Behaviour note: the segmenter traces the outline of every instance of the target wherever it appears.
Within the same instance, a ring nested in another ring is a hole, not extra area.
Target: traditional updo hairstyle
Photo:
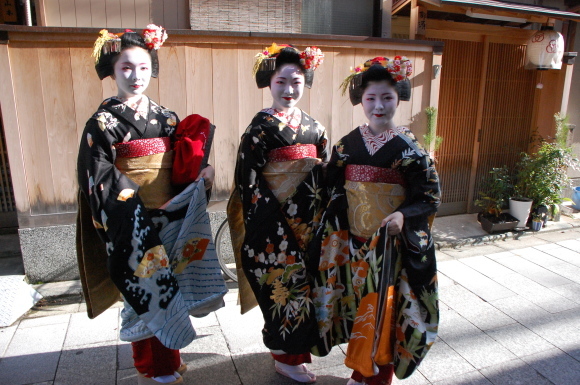
[[[379,64],[374,64],[366,71],[362,73],[361,78],[361,82],[360,86],[356,87],[349,87],[349,96],[352,104],[355,105],[361,103],[363,94],[370,82],[376,82],[385,81],[398,92],[397,86],[397,82],[385,68]]]
[[[314,71],[323,61],[323,54],[317,47],[308,47],[305,51],[301,52],[293,46],[289,45],[276,45],[275,43],[265,51],[257,55],[257,59],[254,68],[255,77],[258,88],[270,87],[272,77],[276,71],[286,64],[294,64],[298,66],[303,74],[305,79],[305,87],[311,88],[314,76]]]
[[[410,60],[405,57],[397,57],[393,60],[383,57],[378,57],[368,60],[362,65],[357,67],[354,73],[348,76],[342,83],[341,88],[344,94],[348,87],[350,101],[354,105],[361,103],[363,94],[370,82],[374,82],[385,81],[397,91],[399,101],[409,101],[411,93],[411,85],[408,78],[412,73],[412,65]]]
[[[110,33],[106,30],[101,30],[101,35],[95,43],[93,54],[96,60],[95,67],[97,74],[101,80],[114,74],[114,66],[121,52],[126,49],[134,47],[142,48],[151,55],[151,76],[157,79],[159,72],[159,61],[157,51],[161,46],[167,37],[165,30],[161,27],[150,24],[143,32],[143,35],[137,33],[129,30],[121,34],[114,34]]]

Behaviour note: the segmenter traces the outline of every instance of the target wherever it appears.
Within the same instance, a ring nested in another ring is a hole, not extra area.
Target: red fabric
[[[118,157],[127,158],[146,156],[166,152],[171,149],[170,137],[163,137],[161,138],[141,139],[133,140],[128,142],[115,144],[116,153]]]
[[[271,353],[274,359],[279,362],[289,365],[294,366],[300,365],[306,363],[310,363],[312,362],[310,353],[296,354],[280,354],[282,355]]]
[[[148,377],[156,377],[166,375],[173,375],[175,371],[179,368],[181,362],[179,350],[167,349],[155,336],[147,339],[130,343],[132,344],[134,364],[138,372]]]
[[[400,184],[404,185],[404,180],[402,176],[402,173],[397,170],[388,168],[383,168],[365,165],[347,165],[345,172],[345,176],[346,180],[357,182],[366,182],[383,183]]]
[[[296,145],[288,146],[271,150],[268,154],[268,162],[281,162],[299,159],[308,158],[316,158],[317,156],[316,146],[311,144],[305,144],[301,145],[300,144]]]
[[[394,373],[394,368],[392,364],[384,365],[378,366],[379,370],[378,374],[372,377],[364,377],[360,372],[354,371],[350,378],[358,382],[364,382],[364,384],[373,385],[390,385],[392,381],[393,371]]]
[[[176,140],[174,146],[174,161],[172,173],[172,183],[177,185],[190,183],[194,181],[199,174],[201,165],[205,152],[205,146],[210,133],[210,121],[207,119],[197,114],[193,114],[188,116],[179,123],[175,135]]]

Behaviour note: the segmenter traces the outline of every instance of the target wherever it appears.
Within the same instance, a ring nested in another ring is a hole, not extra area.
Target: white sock
[[[275,365],[277,372],[296,381],[304,383],[310,383],[315,382],[316,376],[312,372],[307,369],[306,365],[303,364],[299,365],[290,365],[275,361]]]
[[[176,381],[178,377],[174,376],[176,375],[163,375],[165,376],[152,377],[153,380],[160,383],[170,383]],[[177,374],[179,377],[179,374],[178,373],[174,373]]]

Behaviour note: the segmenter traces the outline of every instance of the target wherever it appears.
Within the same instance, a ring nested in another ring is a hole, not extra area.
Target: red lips
[[[374,114],[375,117],[382,117],[385,115],[383,114]]]
[[[284,97],[282,98],[288,101],[290,101],[294,98],[290,97]]]

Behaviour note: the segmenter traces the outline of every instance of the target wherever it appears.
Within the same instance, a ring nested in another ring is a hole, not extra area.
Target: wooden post
[[[478,96],[478,101],[476,117],[476,133],[474,141],[473,152],[469,182],[467,205],[467,212],[469,213],[473,212],[472,207],[472,202],[474,201],[476,178],[479,154],[481,133],[485,94],[485,87],[487,79],[487,74],[489,55],[489,44],[488,37],[484,35],[483,42],[484,49],[482,59],[482,65]]]
[[[412,0],[411,3],[410,21],[409,32],[409,39],[411,40],[415,40],[416,38],[417,27],[419,16],[419,11],[418,0]]]
[[[392,10],[392,0],[383,0],[381,3],[382,18],[381,33],[381,38],[391,38],[392,34],[391,30]]]

